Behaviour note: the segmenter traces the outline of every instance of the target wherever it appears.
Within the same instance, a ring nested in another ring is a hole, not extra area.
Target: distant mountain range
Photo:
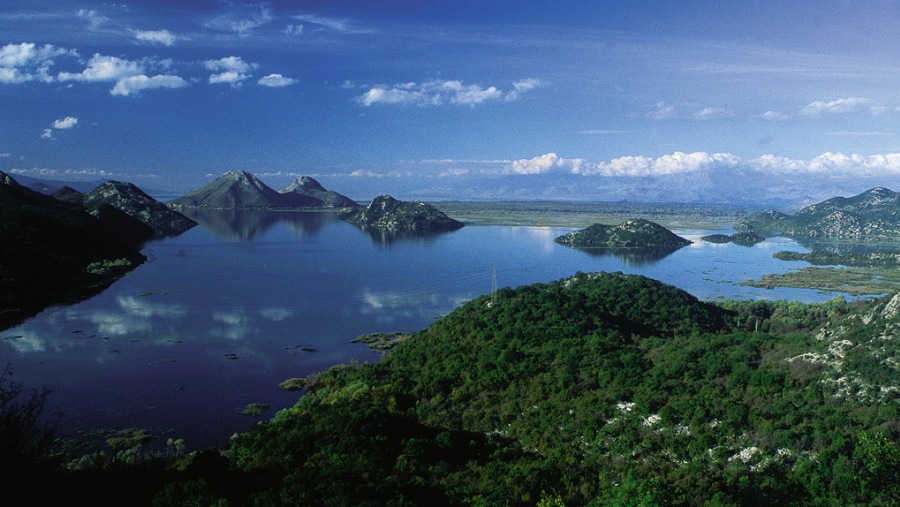
[[[775,211],[768,211],[753,215],[740,223],[737,228],[743,230],[750,230],[769,235],[778,234],[796,238],[838,240],[879,240],[900,238],[900,194],[881,187],[877,187],[852,197],[837,197],[803,208],[795,214],[791,215]]]
[[[357,203],[342,195],[325,189],[318,181],[309,177],[301,177],[280,192],[274,190],[251,173],[244,171],[232,171],[224,174],[213,181],[167,203],[172,208],[239,209],[256,210],[267,209],[353,208],[360,207]]]

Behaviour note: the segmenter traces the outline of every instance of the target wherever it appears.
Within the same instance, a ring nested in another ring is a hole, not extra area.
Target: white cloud
[[[102,15],[96,10],[92,10],[80,9],[77,13],[78,16],[87,20],[91,30],[96,30],[110,19]]]
[[[614,159],[608,162],[601,162],[597,164],[584,164],[574,172],[587,175],[592,174],[607,176],[629,176],[634,177],[668,175],[692,172],[705,169],[728,167],[738,167],[741,163],[741,159],[734,155],[726,153],[715,153],[697,152],[691,153],[675,152],[671,154],[658,157],[634,156],[626,156]]]
[[[299,25],[295,24],[287,24],[284,30],[284,33],[289,36],[296,36],[298,37],[302,35],[304,30],[304,25],[300,24]]]
[[[438,106],[446,104],[475,106],[493,100],[515,100],[519,94],[538,86],[538,81],[528,79],[513,84],[514,90],[506,94],[495,86],[483,87],[479,85],[466,85],[458,80],[433,80],[423,83],[412,82],[395,84],[391,86],[378,86],[370,88],[367,92],[355,99],[364,106],[371,106],[375,104],[415,105],[420,106]]]
[[[579,158],[573,159],[567,159],[559,157],[556,153],[548,153],[543,155],[529,159],[524,159],[516,160],[511,163],[510,169],[512,173],[526,175],[542,174],[560,170],[573,173],[579,173],[583,170],[584,160]]]
[[[857,112],[871,106],[871,100],[863,97],[849,97],[837,99],[830,101],[815,101],[804,107],[801,111],[803,115],[813,116],[825,113],[846,113]]]
[[[291,85],[297,83],[297,80],[292,78],[287,78],[279,74],[274,73],[261,78],[258,82],[259,85],[270,87],[282,87]]]
[[[135,39],[139,41],[165,45],[167,47],[172,46],[176,42],[177,38],[174,34],[166,30],[135,30],[133,32]]]
[[[507,93],[504,99],[507,101],[513,101],[518,99],[520,94],[527,92],[542,85],[540,80],[532,78],[528,78],[513,83],[513,90]]]
[[[655,109],[650,112],[645,114],[646,118],[654,120],[666,120],[671,119],[675,117],[675,108],[673,105],[669,105],[664,102],[660,101],[655,105]]]
[[[162,88],[173,89],[186,87],[188,84],[183,78],[173,75],[157,75],[150,77],[143,75],[131,76],[119,80],[114,87],[110,90],[110,94],[117,96],[124,96],[135,95],[144,90]]]
[[[253,69],[255,69],[258,65],[254,63],[247,63],[241,57],[235,56],[230,56],[216,60],[209,60],[205,62],[206,69],[215,72],[220,72],[209,76],[209,84],[229,84],[235,87],[239,87],[243,81],[249,78]]]
[[[54,121],[52,125],[54,129],[69,129],[74,127],[78,122],[78,118],[69,116],[62,119],[58,119]]]
[[[42,131],[41,138],[46,139],[54,139],[54,130],[67,130],[76,126],[78,122],[78,118],[69,116],[61,119],[54,120],[50,128],[47,128]]]
[[[781,112],[769,110],[758,116],[761,119],[768,121],[786,121],[792,118],[790,115]]]
[[[53,77],[49,73],[49,69],[54,63],[54,59],[61,56],[77,56],[77,51],[60,48],[47,44],[40,47],[33,43],[22,43],[18,44],[10,44],[0,47],[0,83],[15,84],[36,80],[47,82],[53,81]]]
[[[710,120],[714,120],[732,118],[736,116],[734,112],[728,109],[711,107],[707,107],[694,113],[693,119],[701,121]]]
[[[363,29],[356,26],[348,19],[335,18],[309,14],[292,16],[296,19],[316,26],[310,29],[317,30],[328,29],[337,32],[349,34],[364,34],[371,33],[371,30]]]
[[[214,30],[232,32],[241,37],[246,37],[252,34],[254,30],[266,24],[275,19],[269,6],[264,4],[233,4],[230,11],[222,15],[216,17],[205,23],[206,27]]]
[[[144,73],[144,66],[138,62],[122,59],[117,57],[94,54],[83,71],[79,73],[60,72],[57,77],[61,81],[74,81],[93,82],[116,81],[126,77],[138,75]]]

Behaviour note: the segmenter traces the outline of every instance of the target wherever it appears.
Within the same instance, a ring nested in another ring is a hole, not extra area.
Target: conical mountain
[[[284,197],[247,171],[232,171],[224,174],[213,181],[168,203],[170,207],[177,208],[181,207],[192,208],[227,209],[267,209],[273,207],[277,207],[283,203]]]
[[[318,207],[329,208],[358,208],[359,204],[347,197],[336,192],[325,189],[318,181],[311,177],[307,176],[302,176],[293,182],[281,191],[282,194],[292,194],[315,199],[319,202]]]

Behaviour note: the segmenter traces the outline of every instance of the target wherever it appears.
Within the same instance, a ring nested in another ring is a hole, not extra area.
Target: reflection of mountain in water
[[[622,260],[627,264],[637,266],[651,264],[660,260],[666,257],[680,248],[658,248],[596,248],[572,247],[578,250],[589,254],[593,256],[613,256]]]
[[[424,243],[431,241],[441,235],[453,231],[419,231],[409,230],[387,229],[375,227],[358,226],[360,230],[367,234],[374,244],[389,245],[399,242]]]
[[[287,222],[287,226],[299,236],[304,236],[318,233],[322,226],[326,223],[337,219],[334,214],[322,212],[274,212],[263,210],[220,209],[185,208],[182,213],[200,224],[203,228],[212,232],[228,241],[235,242],[247,242],[252,241],[269,229],[280,222]]]

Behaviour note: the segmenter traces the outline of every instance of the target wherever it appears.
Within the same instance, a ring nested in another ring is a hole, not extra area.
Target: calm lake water
[[[780,273],[806,265],[773,260],[771,254],[780,250],[807,251],[791,240],[775,237],[751,248],[700,242],[698,237],[715,231],[675,230],[695,243],[662,258],[595,255],[556,244],[552,239],[573,229],[500,226],[472,226],[450,233],[423,238],[387,238],[366,233],[328,213],[256,214],[221,214],[196,218],[202,225],[176,238],[149,243],[143,250],[149,261],[96,297],[74,305],[50,308],[19,326],[0,333],[0,361],[12,365],[13,379],[30,387],[47,386],[53,390],[46,410],[62,414],[61,429],[66,436],[94,428],[148,427],[165,438],[184,438],[190,448],[218,445],[261,419],[239,413],[248,402],[272,405],[265,418],[297,401],[298,395],[277,387],[286,378],[300,377],[339,363],[377,360],[379,355],[349,340],[368,332],[417,331],[476,296],[490,292],[495,268],[499,287],[547,282],[582,272],[603,271],[637,273],[678,286],[702,299],[755,298],[821,301],[835,294],[793,289],[764,290],[738,285],[767,273]]]

